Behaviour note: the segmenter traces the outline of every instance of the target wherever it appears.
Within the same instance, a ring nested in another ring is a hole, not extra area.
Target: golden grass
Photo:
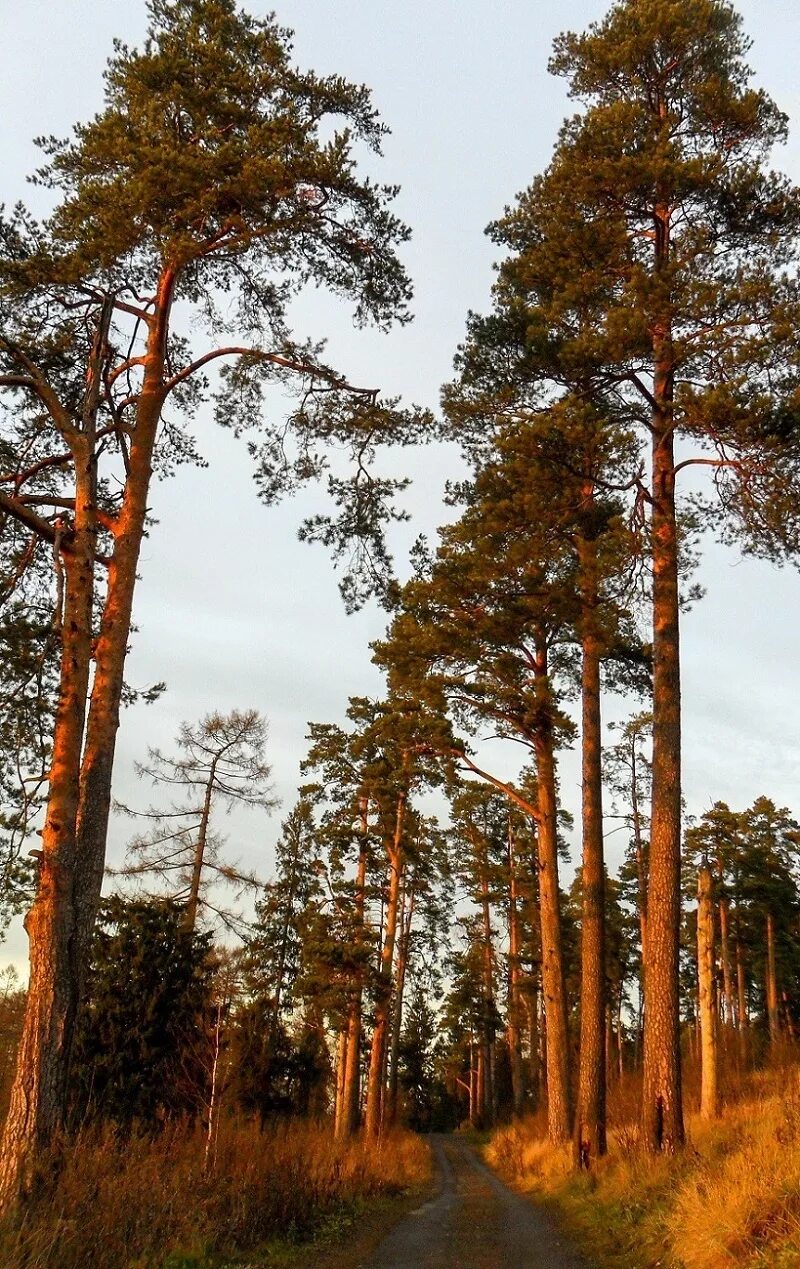
[[[289,1124],[261,1131],[251,1123],[228,1123],[221,1126],[215,1164],[207,1173],[203,1169],[204,1139],[199,1132],[183,1126],[168,1129],[155,1140],[139,1135],[122,1142],[107,1131],[86,1134],[68,1147],[57,1185],[0,1228],[0,1264],[22,1269],[177,1269],[231,1262],[229,1258],[260,1250],[275,1239],[297,1244],[346,1225],[366,1201],[401,1192],[426,1182],[431,1168],[428,1148],[414,1135],[397,1132],[379,1143],[335,1144],[328,1125]]]
[[[652,1159],[639,1150],[635,1128],[629,1124],[611,1134],[608,1157],[588,1176],[574,1173],[569,1148],[555,1150],[542,1139],[541,1123],[525,1121],[496,1132],[486,1153],[490,1163],[514,1183],[554,1202],[582,1245],[604,1266],[632,1269],[672,1266],[679,1269],[726,1269],[730,1266],[800,1266],[800,1073],[786,1070],[750,1080],[738,1100],[731,1100],[719,1121],[705,1124],[696,1113],[688,1115],[688,1147],[677,1157]]]

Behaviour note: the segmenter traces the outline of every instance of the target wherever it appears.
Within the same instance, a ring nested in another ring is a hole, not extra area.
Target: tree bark
[[[765,989],[769,1031],[770,1047],[774,1050],[780,1038],[780,1026],[777,977],[774,916],[768,911],[766,918],[767,966]]]
[[[494,1067],[495,1025],[494,965],[489,888],[488,865],[484,846],[480,877],[483,936],[482,958],[483,972],[482,994],[483,998],[483,1025],[482,1030],[483,1068],[484,1072],[481,1109],[483,1127],[493,1126],[495,1118],[495,1090]]]
[[[185,916],[185,928],[190,931],[194,931],[196,925],[200,891],[210,817],[217,760],[215,757],[211,763],[195,848],[189,894]],[[282,981],[282,972],[276,987],[276,1006]]]
[[[0,1148],[0,1211],[4,1211],[31,1188],[41,1154],[49,1146],[63,1121],[75,1018],[79,1002],[81,980],[76,971],[76,957],[81,949],[81,913],[75,886],[76,872],[80,865],[79,835],[81,758],[92,653],[92,621],[98,526],[96,459],[96,419],[113,304],[106,299],[99,315],[87,369],[87,381],[79,429],[70,429],[68,441],[75,472],[74,522],[71,528],[69,550],[61,550],[60,534],[54,543],[55,566],[63,571],[63,610],[58,616],[61,639],[60,683],[54,730],[47,805],[35,899],[25,921],[30,951],[30,969],[23,1026],[16,1061],[16,1070]]]
[[[536,689],[541,721],[535,736],[535,750],[538,792],[538,817],[539,884],[544,1008],[548,1119],[548,1135],[552,1143],[557,1144],[569,1141],[571,1133],[571,1116],[569,1074],[569,1050],[559,904],[556,783],[551,719],[552,705],[547,677],[547,654],[545,644],[541,641],[536,648]]]
[[[73,971],[80,992],[103,881],[113,767],[139,557],[145,528],[154,449],[165,398],[164,377],[167,332],[176,276],[172,268],[165,269],[160,280],[153,320],[148,339],[142,387],[138,403],[122,505],[113,527],[114,548],[109,566],[106,598],[95,651],[95,673],[87,720],[85,745],[81,768],[74,895],[76,922]]]
[[[338,1034],[336,1058],[334,1116],[334,1134],[337,1139],[343,1136],[342,1125],[345,1118],[345,1075],[347,1063],[348,1047],[348,1037],[346,1029],[341,1029]]]
[[[396,1123],[398,1110],[399,1068],[399,1052],[402,1027],[404,996],[416,895],[413,876],[410,885],[404,889],[395,977],[394,1001],[389,1059],[389,1073],[386,1121],[391,1128]]]
[[[593,552],[589,543],[583,543],[582,570],[585,578],[584,625],[582,656],[582,829],[583,845],[581,883],[582,893],[580,1042],[578,1097],[574,1139],[577,1167],[590,1168],[593,1160],[606,1154],[606,1041],[604,1023],[606,1004],[605,975],[605,882],[602,799],[602,745],[600,691],[600,644],[593,630],[596,591],[590,579],[593,573]]]
[[[670,318],[666,316],[655,321],[653,332],[652,454],[651,527],[653,615],[653,736],[651,833],[647,909],[647,936],[644,951],[644,1065],[642,1115],[642,1141],[647,1150],[672,1153],[684,1143],[680,1050],[679,1007],[680,864],[681,860],[681,724],[678,544],[675,501],[673,410],[674,367]],[[664,199],[655,208],[655,275],[665,272],[670,263],[670,209]]]
[[[75,934],[75,915],[72,882],[75,861],[80,761],[90,667],[95,535],[88,481],[88,465],[94,461],[87,448],[76,461],[76,515],[72,551],[60,558],[65,577],[60,684],[54,731],[47,807],[34,903],[24,922],[29,940],[30,974],[22,1033],[17,1054],[16,1071],[0,1152],[0,1208],[5,1209],[31,1187],[38,1158],[60,1128],[64,1114],[71,1043],[78,998],[71,967]]]
[[[741,920],[737,905],[736,919],[735,958],[737,986],[737,1025],[739,1045],[739,1058],[742,1069],[746,1068],[749,1058],[749,1013],[747,999],[747,986],[745,968],[740,929]]]
[[[403,864],[402,842],[407,798],[405,792],[398,795],[393,842],[388,852],[389,872],[389,890],[386,908],[386,929],[381,958],[381,967],[370,1056],[365,1123],[367,1135],[373,1137],[378,1136],[382,1126],[383,1096],[383,1080],[391,1003],[392,978],[401,877]]]
[[[507,1035],[511,1068],[513,1109],[516,1117],[523,1113],[525,1101],[525,1085],[521,1041],[521,1029],[522,1011],[519,916],[517,898],[517,881],[513,834],[509,820],[508,845],[509,892],[508,924],[509,928],[509,954]]]
[[[360,1115],[360,1055],[362,1025],[363,971],[358,969],[348,1010],[347,1033],[347,1054],[344,1081],[344,1112],[337,1121],[337,1137],[348,1137],[357,1131]],[[364,921],[366,889],[367,855],[367,804],[364,798],[361,805],[361,838],[356,878],[355,902],[356,914],[356,926],[360,939],[364,938]]]
[[[701,1040],[701,1118],[708,1120],[717,1118],[719,1113],[718,1072],[718,1022],[715,995],[715,955],[713,885],[710,869],[705,865],[700,868],[698,877],[697,942],[699,996],[699,1013]]]

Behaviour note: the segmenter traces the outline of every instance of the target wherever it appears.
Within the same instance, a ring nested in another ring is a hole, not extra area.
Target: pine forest
[[[777,0],[582,0],[545,15],[529,4],[287,5],[276,14],[232,0],[69,0],[12,16],[1,57],[9,138],[0,220],[0,1265],[10,1269],[437,1268],[800,1266],[800,749],[794,701],[800,553],[800,187],[795,50],[800,21]]]

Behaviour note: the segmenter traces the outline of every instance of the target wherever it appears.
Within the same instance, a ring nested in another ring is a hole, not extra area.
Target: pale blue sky
[[[546,163],[566,103],[562,83],[547,77],[546,64],[553,35],[603,15],[604,0],[561,3],[419,0],[275,0],[278,19],[294,29],[298,62],[368,83],[391,133],[380,176],[403,187],[398,209],[415,231],[405,257],[416,286],[415,324],[388,336],[353,330],[346,310],[316,297],[299,308],[306,333],[330,335],[332,356],[356,379],[434,407],[469,309],[487,307],[493,254],[483,228]],[[306,721],[341,717],[348,695],[380,689],[366,646],[384,627],[380,612],[345,617],[325,554],[293,541],[302,510],[313,506],[313,495],[272,512],[257,504],[243,447],[204,426],[201,446],[213,463],[207,472],[184,471],[155,492],[158,523],[144,549],[130,677],[135,684],[165,678],[170,690],[158,705],[126,714],[118,746],[117,790],[132,800],[132,764],[149,742],[168,746],[179,723],[211,709],[255,706],[271,720],[271,758],[283,807],[269,822],[237,817],[230,822],[231,843],[248,865],[268,871],[271,844],[296,789]],[[685,786],[691,811],[722,797],[740,807],[763,791],[800,812],[800,674],[796,652],[800,610],[800,580],[792,570],[779,573],[714,547],[700,573],[709,595],[684,624]],[[24,5],[0,0],[0,122],[3,159],[0,202],[35,196],[23,179],[38,163],[32,136],[66,131],[99,107],[103,66],[115,35],[132,44],[140,40],[146,20],[143,0],[30,0]],[[800,7],[786,0],[747,0],[739,5],[755,44],[750,58],[760,80],[792,118],[793,136],[779,163],[800,181],[800,93],[796,69],[800,35]],[[400,557],[418,531],[432,532],[446,514],[441,505],[442,482],[457,471],[456,457],[437,449],[414,459],[413,527],[396,535]],[[565,802],[577,808],[577,767],[568,754],[561,765]],[[114,826],[111,848],[116,855],[128,829]],[[15,935],[6,952],[17,958],[25,943]]]

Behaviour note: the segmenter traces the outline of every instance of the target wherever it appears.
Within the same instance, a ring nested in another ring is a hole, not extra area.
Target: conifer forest
[[[0,60],[9,85],[0,241],[0,1269],[504,1268],[800,1266],[800,746],[794,690],[800,595],[800,223],[796,17],[776,0],[579,0],[542,15],[532,5],[311,3],[290,0],[274,15],[252,0],[69,0],[12,17]]]

